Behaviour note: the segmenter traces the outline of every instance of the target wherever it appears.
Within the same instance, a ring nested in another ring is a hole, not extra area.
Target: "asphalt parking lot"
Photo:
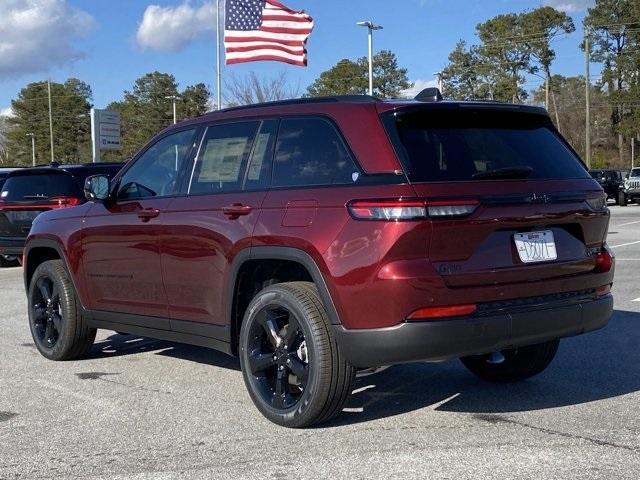
[[[100,331],[90,357],[81,361],[56,363],[45,360],[35,349],[28,329],[21,268],[0,270],[0,297],[4,311],[0,323],[0,479],[89,478],[113,479],[290,478],[534,478],[538,479],[595,478],[638,479],[640,466],[640,206],[613,207],[609,242],[616,254],[615,313],[609,325],[599,332],[564,340],[554,363],[540,376],[518,385],[491,385],[476,379],[457,362],[397,366],[359,380],[347,410],[333,423],[311,430],[287,430],[271,424],[257,412],[246,393],[237,360],[210,350]]]

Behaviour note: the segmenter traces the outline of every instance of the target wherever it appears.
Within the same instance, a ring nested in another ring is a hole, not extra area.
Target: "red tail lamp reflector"
[[[611,286],[609,283],[608,285],[602,286],[596,289],[595,295],[599,297],[607,295],[611,292]]]
[[[613,265],[613,258],[608,249],[609,248],[603,248],[603,250],[599,252],[596,256],[596,262],[595,271],[600,273],[604,273],[610,271]]]
[[[477,310],[477,306],[474,304],[468,304],[464,305],[445,306],[435,307],[428,307],[417,310],[407,317],[410,320],[433,319],[451,317],[469,315],[473,314]]]

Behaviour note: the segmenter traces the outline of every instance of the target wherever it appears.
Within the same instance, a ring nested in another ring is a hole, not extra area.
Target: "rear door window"
[[[79,185],[72,176],[66,173],[47,173],[43,172],[42,174],[19,175],[9,177],[5,182],[0,193],[0,200],[7,202],[26,202],[42,200],[58,197],[79,197],[81,193]]]
[[[195,166],[192,177],[189,193],[194,195],[230,192],[236,192],[242,190],[247,161],[251,153],[256,135],[260,122],[243,122],[209,126],[206,131]]]
[[[400,155],[404,157],[410,181],[415,182],[471,181],[523,178],[538,179],[588,178],[589,174],[577,157],[556,134],[547,118],[537,115],[511,112],[491,111],[434,110],[401,114],[387,123]]]
[[[281,121],[274,159],[273,174],[273,187],[284,187],[325,185],[348,184],[353,183],[352,175],[358,170],[353,159],[339,133],[329,121],[321,118],[288,118]]]

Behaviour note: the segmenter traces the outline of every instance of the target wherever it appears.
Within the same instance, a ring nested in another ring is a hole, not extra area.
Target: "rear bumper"
[[[362,368],[418,361],[437,361],[490,352],[544,342],[552,339],[577,335],[604,327],[610,319],[613,309],[613,299],[611,295],[601,297],[569,305],[475,317],[468,317],[437,321],[405,322],[393,327],[376,329],[348,330],[339,325],[332,326],[342,353],[354,366]]]
[[[26,241],[26,237],[0,237],[0,255],[18,256],[22,256]]]

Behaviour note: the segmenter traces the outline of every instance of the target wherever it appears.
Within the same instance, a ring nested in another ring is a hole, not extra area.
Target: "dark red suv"
[[[368,97],[306,99],[230,109],[183,122],[160,133],[113,180],[97,175],[86,180],[87,204],[38,215],[25,249],[25,283],[28,291],[30,327],[37,347],[45,357],[55,360],[78,358],[90,349],[98,328],[206,346],[239,356],[248,392],[260,412],[282,426],[301,427],[324,421],[339,413],[351,391],[356,369],[400,363],[458,358],[476,375],[492,381],[519,381],[541,372],[553,359],[560,339],[604,327],[612,312],[613,258],[605,243],[609,218],[603,191],[541,109],[517,105],[431,101],[381,101]]]

